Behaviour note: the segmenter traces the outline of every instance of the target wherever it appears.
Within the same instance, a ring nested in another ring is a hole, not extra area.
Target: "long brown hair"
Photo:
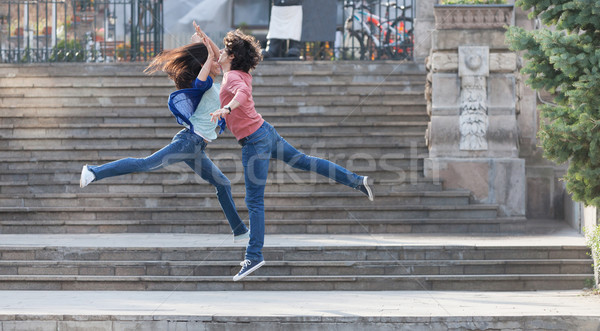
[[[208,54],[206,47],[203,43],[193,43],[177,48],[163,51],[157,55],[143,72],[150,74],[160,71],[165,72],[171,80],[173,80],[177,89],[191,88],[194,81],[201,69],[207,58]]]

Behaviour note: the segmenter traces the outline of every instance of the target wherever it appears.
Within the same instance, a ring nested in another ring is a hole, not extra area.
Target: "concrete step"
[[[177,236],[172,234],[141,237],[106,235],[55,236],[41,235],[36,245],[20,244],[27,236],[3,236],[4,246],[0,246],[0,257],[5,275],[0,276],[0,288],[7,290],[43,289],[62,290],[272,290],[280,289],[311,290],[388,290],[399,289],[422,290],[508,290],[579,289],[592,276],[588,249],[583,245],[568,244],[564,239],[552,246],[550,237],[545,239],[528,236],[510,238],[502,242],[502,237],[448,238],[432,236],[420,238],[374,236],[338,236],[323,242],[323,236],[290,237],[286,246],[284,236],[278,236],[262,250],[267,264],[243,282],[233,283],[230,277],[240,267],[237,263],[245,248],[217,242],[227,238],[221,235],[208,241],[198,241],[202,236]],[[127,240],[130,245],[118,247]]]
[[[47,136],[42,140],[37,137],[19,138],[0,138],[0,150],[38,149],[51,147],[66,146],[73,148],[80,148],[84,147],[93,148],[111,146],[129,146],[133,149],[140,148],[144,149],[152,148],[157,150],[170,143],[174,134],[162,134],[158,136],[150,136],[142,137],[134,135],[124,135],[120,137],[104,136],[98,133],[94,136],[78,137],[54,137]],[[365,142],[380,146],[404,146],[418,148],[425,147],[425,140],[423,134],[376,135],[376,134],[360,136],[349,134],[345,135],[339,134],[321,134],[317,137],[313,134],[286,134],[280,132],[288,142],[294,146],[313,146],[318,145],[322,146],[321,150],[325,150],[327,146],[334,146],[343,144],[350,145],[360,145]],[[217,149],[222,146],[236,144],[230,135],[217,138],[208,145],[208,150]],[[132,153],[137,154],[137,150]]]
[[[502,330],[507,329],[537,331],[560,330],[597,330],[600,326],[600,302],[586,291],[506,291],[502,292],[468,291],[455,292],[439,291],[381,291],[377,292],[345,291],[282,291],[211,291],[146,292],[116,291],[4,291],[0,303],[6,313],[1,316],[4,330],[219,330],[225,329],[296,330],[332,330],[347,331],[370,330],[443,330],[461,329],[484,330]]]
[[[46,105],[38,107],[28,107],[18,104],[0,109],[0,118],[4,124],[12,124],[8,120],[12,119],[16,121],[26,118],[31,120],[42,119],[46,121],[56,118],[66,120],[75,120],[82,118],[93,120],[97,118],[102,118],[106,121],[126,120],[130,118],[134,118],[144,121],[151,119],[158,121],[173,120],[173,116],[164,104],[156,105],[141,105],[131,104],[118,107],[112,106],[85,106],[77,105],[61,107],[54,105]],[[401,115],[408,118],[422,116],[428,116],[424,107],[420,104],[396,106],[386,105],[361,105],[337,106],[333,105],[323,106],[301,106],[277,103],[267,104],[261,104],[259,111],[263,116],[276,118],[284,116],[309,117],[306,115],[351,118],[361,118],[366,121],[369,116],[396,116]]]
[[[252,74],[257,77],[272,76],[281,76],[282,71],[287,74],[283,76],[307,76],[324,77],[373,75],[400,76],[407,80],[415,76],[424,77],[425,65],[412,62],[400,62],[394,61],[380,62],[376,65],[359,61],[341,62],[319,61],[309,63],[301,61],[290,61],[288,62],[262,62]],[[88,63],[84,66],[80,66],[69,63],[55,63],[51,64],[37,64],[28,66],[4,64],[0,69],[0,77],[4,78],[27,77],[67,77],[88,76],[92,79],[99,77],[149,77],[143,73],[147,65],[143,63],[132,63],[102,64]],[[150,77],[165,77],[162,73]]]
[[[319,74],[303,73],[284,75],[276,74],[270,75],[253,75],[253,90],[276,93],[284,93],[294,91],[300,91],[308,93],[350,91],[354,92],[375,91],[423,91],[426,84],[426,72],[408,76],[400,74],[385,75],[380,73],[371,75],[356,73],[336,74],[333,78]],[[63,88],[107,88],[116,86],[124,88],[151,88],[164,89],[166,96],[175,89],[174,83],[162,75],[152,76],[147,76],[134,72],[127,76],[120,76],[116,75],[88,77],[79,75],[46,77],[38,76],[27,76],[21,75],[5,79],[0,73],[0,87],[11,88],[48,88],[49,86]],[[220,76],[216,81],[221,82]]]
[[[316,244],[297,247],[288,246],[264,247],[263,252],[266,261],[319,261],[323,262],[336,261],[366,261],[377,262],[394,260],[398,264],[411,261],[470,260],[516,261],[527,260],[544,261],[558,259],[562,260],[571,259],[591,261],[588,255],[589,249],[584,246],[565,247],[555,246],[493,246],[474,247],[467,244],[450,246],[437,244],[423,245],[388,245],[380,246],[343,244],[320,246]],[[43,245],[24,244],[14,247],[0,246],[1,260],[42,261],[147,261],[221,261],[225,260],[234,262],[233,267],[239,267],[240,255],[246,248],[242,245],[224,244],[218,247],[210,247],[200,244],[195,247],[179,246],[159,247],[128,247],[99,246]],[[111,238],[111,235],[102,235],[95,238]],[[169,237],[162,235],[157,235],[153,237]],[[309,240],[311,236],[305,236],[305,240]]]
[[[138,173],[106,178],[93,184],[86,191],[97,185],[127,184],[140,185],[153,185],[198,184],[203,185],[207,183],[193,172],[186,164],[180,163],[163,169],[144,173]],[[68,170],[64,168],[43,167],[42,162],[38,162],[39,170],[35,173],[31,173],[31,169],[26,168],[18,170],[3,170],[0,176],[0,182],[9,186],[11,182],[18,187],[22,182],[26,182],[33,186],[53,184],[70,185],[78,185],[83,164],[79,164],[79,169]],[[370,177],[374,183],[376,192],[390,192],[387,188],[383,190],[376,187],[383,182],[400,184],[405,183],[421,184],[418,177],[422,177],[422,162],[416,163],[411,161],[406,161],[406,168],[391,168],[392,162],[386,162],[386,169],[369,169],[353,165],[352,169],[361,175]],[[312,172],[307,172],[294,169],[284,163],[276,161],[271,164],[267,179],[269,184],[293,184],[304,185],[334,183],[327,178]],[[230,179],[233,185],[244,185],[243,169],[239,160],[231,160],[227,162],[213,159],[225,176]]]
[[[48,180],[53,182],[78,179],[83,164],[98,165],[103,164],[126,157],[145,158],[161,147],[157,147],[152,152],[136,149],[127,151],[115,149],[100,152],[97,158],[84,157],[80,155],[72,155],[71,159],[56,156],[43,159],[35,159],[35,164],[31,164],[32,159],[27,157],[7,159],[0,166],[0,181],[15,181],[30,180],[34,183],[42,183]],[[372,156],[368,154],[344,154],[324,153],[319,149],[313,148],[304,151],[309,155],[325,158],[359,174],[369,175],[379,182],[395,180],[402,182],[413,178],[422,177],[423,160],[421,155],[415,155],[414,151],[409,154],[394,153],[378,156]],[[233,150],[228,151],[216,148],[209,148],[207,154],[223,173],[234,176],[242,174],[241,152]],[[185,163],[177,163],[168,167],[150,172],[143,173],[144,177],[138,179],[145,179],[149,177],[155,177],[165,179],[180,180],[182,174],[191,174],[191,170]],[[283,161],[272,159],[269,164],[269,174],[293,174],[303,178],[308,177],[313,179],[312,173],[294,169]],[[140,174],[132,174],[122,178],[126,178],[130,181]],[[418,177],[412,177],[415,173]]]
[[[153,193],[214,193],[214,187],[189,172],[174,180],[167,180],[149,181],[144,178],[144,174],[135,175],[136,180],[128,181],[116,178],[108,179],[91,184],[82,191],[77,180],[62,180],[58,175],[55,181],[46,181],[38,183],[30,183],[26,180],[20,181],[0,182],[0,194],[12,195],[35,194],[77,193],[140,193],[144,194]],[[349,188],[320,178],[316,180],[306,180],[296,179],[292,182],[286,182],[282,180],[269,181],[264,192],[297,192],[309,195],[315,193],[327,193],[336,194],[342,191],[361,194]],[[401,182],[397,180],[387,181],[381,180],[373,187],[375,195],[396,192],[442,191],[442,183],[432,179],[419,177],[413,177]],[[236,176],[229,176],[232,185],[232,192],[237,193],[246,192],[241,172]]]
[[[34,152],[32,157],[30,152],[23,153],[23,158],[14,157],[6,160],[1,169],[0,182],[5,185],[21,185],[21,182],[26,181],[33,185],[46,185],[49,181],[55,184],[78,184],[82,166],[86,164],[93,165],[100,165],[124,158],[133,157],[145,158],[156,150],[109,150],[97,152],[69,152],[57,151],[56,155]],[[421,156],[410,158],[410,154],[389,154],[377,157],[366,154],[351,154],[333,150],[327,153],[317,153],[309,149],[307,154],[327,159],[359,175],[369,176],[377,183],[426,185],[435,180],[423,178],[423,160]],[[103,185],[113,184],[154,185],[164,185],[204,183],[184,162],[179,162],[160,170],[130,174],[104,179],[96,184]],[[272,159],[270,163],[268,175],[269,183],[306,185],[332,182],[327,178],[316,173],[295,169],[283,161]],[[207,152],[214,163],[233,184],[243,184],[244,176],[240,153],[236,151],[211,151]],[[40,170],[32,174],[33,170]]]
[[[465,291],[503,291],[512,290],[529,291],[582,289],[592,274],[536,275],[523,274],[507,275],[462,275],[438,276],[434,275],[420,276],[409,275],[403,276],[322,276],[318,277],[304,276],[262,276],[260,268],[252,277],[242,282],[233,283],[230,276],[69,276],[51,276],[39,275],[17,276],[0,276],[0,290],[67,290],[150,291],[198,291],[223,290],[232,291],[236,290],[253,291],[278,290],[327,291],[383,291],[387,290],[436,291],[444,290]]]
[[[271,82],[271,78],[277,80],[279,76],[274,76],[267,79],[263,77],[254,81],[253,88],[254,91],[267,92],[271,93],[284,94],[292,92],[300,92],[308,94],[323,92],[338,93],[342,92],[353,93],[366,93],[395,92],[400,91],[409,92],[407,91],[420,92],[423,96],[426,82],[424,77],[411,77],[405,80],[391,80],[356,82],[321,82],[317,81],[311,82],[293,82],[286,84],[276,84]]]
[[[293,96],[283,96],[261,95],[257,93],[252,93],[258,110],[262,105],[283,104],[290,104],[298,106],[344,106],[361,105],[370,106],[381,105],[392,106],[417,105],[426,106],[426,101],[421,93],[410,93],[406,96],[406,92],[386,92],[386,95],[374,96],[317,94],[305,95],[300,94]],[[43,106],[49,104],[60,106],[127,106],[132,104],[157,106],[166,104],[168,95],[162,94],[153,95],[147,94],[140,96],[130,95],[126,94],[121,96],[109,96],[101,95],[87,96],[83,95],[71,97],[51,96],[25,96],[16,94],[18,95],[0,95],[0,107],[9,107],[18,104],[22,107],[28,107]]]
[[[305,85],[295,85],[289,84],[283,89],[281,84],[275,85],[259,85],[253,88],[253,97],[256,103],[260,104],[270,96],[274,96],[294,100],[293,98],[303,97],[307,100],[314,98],[329,98],[337,96],[343,96],[349,98],[370,98],[383,100],[387,97],[402,98],[408,99],[413,96],[424,98],[424,84],[420,90],[407,88],[395,83],[386,82],[379,84],[352,83],[348,85],[339,83],[331,85],[326,83]],[[17,97],[26,98],[73,98],[96,97],[110,98],[135,97],[166,97],[175,90],[174,86],[167,87],[139,86],[123,85],[117,83],[109,86],[89,86],[81,85],[69,87],[64,87],[52,85],[47,86],[27,87],[5,86],[0,94],[0,98],[13,98]],[[31,89],[35,87],[35,94],[31,94]]]
[[[120,142],[113,140],[114,144],[110,144],[110,140],[106,141],[97,138],[97,145],[81,145],[73,144],[51,145],[33,143],[20,145],[8,140],[8,149],[0,149],[1,157],[3,159],[30,157],[43,158],[43,152],[60,153],[70,153],[89,152],[102,153],[106,150],[112,151],[127,150],[132,150],[132,153],[146,152],[148,150],[155,151],[169,143],[164,141],[150,141],[144,140],[131,142],[125,141]],[[396,155],[394,156],[403,155],[407,157],[413,156],[414,158],[423,157],[427,154],[427,147],[423,144],[397,142],[383,145],[364,139],[363,142],[351,145],[344,143],[330,143],[325,146],[325,142],[318,141],[311,144],[296,144],[295,146],[298,150],[313,151],[312,155],[321,154],[338,154],[345,153],[349,155],[363,153],[368,155],[373,158],[377,155]],[[211,144],[210,152],[214,154],[224,153],[239,152],[241,148],[238,143],[231,144],[231,139],[218,144]]]
[[[393,147],[325,146],[315,142],[313,146],[299,145],[294,146],[308,155],[326,159],[345,167],[352,171],[375,171],[380,170],[399,172],[406,171],[399,166],[406,163],[405,160],[413,161],[415,167],[410,170],[417,170],[416,166],[422,164],[422,160],[426,157],[426,149]],[[79,161],[85,164],[102,164],[106,162],[130,157],[139,158],[148,157],[165,146],[163,145],[156,145],[152,147],[124,145],[116,146],[104,146],[100,148],[96,145],[93,146],[58,146],[54,148],[43,149],[43,147],[29,148],[22,150],[0,150],[0,158],[6,162],[41,161],[62,161],[66,160]],[[239,146],[231,144],[224,144],[206,151],[214,163],[220,160],[236,160],[224,163],[219,162],[218,166],[241,165],[241,154]],[[286,168],[284,161],[279,162],[274,160],[274,167]],[[181,167],[187,168],[183,163]],[[242,169],[238,166],[237,171]]]
[[[447,236],[436,234],[418,237],[407,235],[385,235],[373,236],[364,234],[347,236],[307,235],[288,236],[290,245],[285,244],[286,235],[268,235],[263,254],[266,261],[353,261],[395,261],[399,264],[407,261],[474,260],[496,261],[501,260],[538,260],[538,261],[571,259],[592,261],[588,254],[589,250],[585,245],[551,244],[551,236],[546,236],[540,244],[527,245],[528,241],[545,235],[535,236],[524,235],[507,238],[500,236],[463,236],[464,243],[460,244],[461,236]],[[55,261],[204,261],[235,261],[236,266],[243,254],[245,246],[231,243],[231,235],[215,235],[210,240],[200,241],[212,235],[161,234],[147,235],[132,235],[106,234],[92,235],[82,234],[80,235],[41,235],[38,242],[18,242],[19,239],[33,238],[33,235],[1,235],[5,239],[4,244],[0,246],[0,260]],[[56,241],[63,238],[64,242]]]
[[[82,146],[90,146],[95,142],[102,145],[111,145],[113,141],[118,141],[122,144],[154,143],[154,148],[161,148],[171,142],[172,138],[180,131],[181,127],[169,126],[173,124],[168,122],[169,128],[156,130],[117,129],[96,130],[92,129],[85,133],[77,129],[14,129],[15,136],[0,137],[0,149],[20,149],[26,146],[47,146],[47,141],[54,142],[53,146],[66,146],[78,143]],[[424,133],[416,130],[409,130],[397,132],[366,132],[362,133],[344,132],[302,132],[294,127],[283,128],[277,124],[277,131],[289,142],[293,145],[315,146],[317,143],[323,147],[330,145],[360,145],[365,144],[419,147],[425,146]],[[232,145],[237,145],[237,140],[227,131],[208,145],[207,149],[211,150],[217,146]],[[45,139],[39,139],[39,134],[44,134]]]
[[[262,112],[263,118],[276,126],[281,123],[305,123],[310,126],[312,123],[329,122],[342,123],[347,122],[354,123],[358,122],[363,123],[375,123],[388,121],[405,122],[421,122],[426,120],[427,116],[424,111],[412,112],[405,111],[397,112],[380,111],[369,114],[359,113],[355,113],[350,110],[338,113],[329,113],[328,107],[318,106],[320,107],[299,107],[296,111],[290,110],[286,112]],[[62,124],[82,124],[137,123],[171,123],[175,122],[174,117],[163,107],[160,111],[161,115],[148,113],[138,116],[124,117],[117,113],[109,114],[101,110],[96,114],[90,114],[90,116],[82,116],[85,114],[79,114],[74,117],[49,117],[47,114],[42,117],[0,117],[0,125],[18,127],[45,127],[53,125],[58,126]]]
[[[20,138],[22,137],[43,136],[47,134],[55,136],[62,134],[68,137],[75,135],[80,137],[84,137],[90,134],[105,134],[108,136],[117,136],[125,134],[137,134],[142,135],[167,133],[173,135],[182,127],[173,122],[167,123],[119,123],[97,124],[61,124],[57,127],[53,125],[31,128],[26,126],[22,127],[11,125],[0,125],[0,136]],[[311,123],[311,126],[304,123],[283,123],[277,124],[277,129],[280,134],[295,133],[340,133],[360,135],[367,133],[386,133],[409,132],[424,134],[427,122],[415,121],[408,122],[403,121],[397,122],[358,123],[342,122],[327,122]]]
[[[406,76],[401,80],[390,80],[354,82],[347,80],[338,82],[334,81],[321,81],[315,80],[306,83],[306,77],[301,81],[288,80],[284,85],[277,78],[281,75],[276,74],[268,75],[262,74],[253,81],[253,90],[263,92],[279,93],[296,92],[312,93],[319,92],[342,92],[389,91],[423,91],[426,83],[425,74],[421,75]],[[17,89],[34,88],[46,89],[51,88],[97,89],[102,88],[116,88],[139,89],[150,88],[161,89],[168,94],[175,89],[173,82],[163,75],[151,76],[121,76],[90,77],[73,75],[75,76],[49,77],[43,77],[21,76],[17,79],[0,79],[0,87]],[[23,94],[22,90],[11,90],[9,94]],[[272,80],[278,80],[281,83],[277,83]],[[218,77],[217,82],[222,81]]]
[[[419,205],[411,206],[403,205],[379,206],[375,209],[371,206],[360,206],[344,204],[336,206],[314,206],[309,209],[303,206],[265,205],[265,212],[269,218],[286,219],[317,219],[321,218],[334,219],[351,219],[358,220],[365,219],[416,218],[423,219],[468,218],[472,219],[493,218],[498,216],[497,206],[481,204],[473,205],[453,205],[449,206],[441,205]],[[196,221],[222,219],[223,213],[216,199],[207,200],[201,205],[170,207],[148,207],[144,206],[128,207],[64,207],[60,206],[46,207],[0,207],[0,219],[9,220],[80,219],[120,219],[143,220],[170,220],[175,219]],[[247,219],[247,208],[238,204],[237,208],[241,217]]]
[[[507,275],[522,274],[588,274],[592,272],[590,259],[525,259],[521,260],[418,260],[398,261],[394,260],[370,261],[268,261],[268,268],[261,269],[263,276],[327,276],[404,275],[494,275],[503,274]],[[235,274],[239,269],[238,261],[148,261],[63,260],[59,261],[3,260],[0,264],[0,275],[11,276],[45,275],[114,276],[217,276]]]
[[[513,218],[499,217],[493,218],[468,219],[464,218],[424,219],[362,219],[358,221],[354,219],[277,219],[269,218],[266,224],[266,233],[289,234],[377,234],[382,233],[392,234],[411,233],[415,234],[432,233],[460,234],[464,233],[475,234],[521,234],[526,230],[526,219],[517,217]],[[178,233],[194,234],[203,233],[232,233],[229,226],[222,216],[214,220],[204,220],[200,223],[195,220],[122,220],[114,219],[92,220],[82,218],[66,220],[32,220],[22,219],[11,221],[0,221],[0,233],[9,234],[55,234],[86,233],[163,233],[167,234]]]
[[[133,194],[115,193],[111,194],[99,193],[81,193],[79,194],[28,194],[17,197],[4,195],[0,195],[0,207],[50,207],[55,206],[76,207],[80,206],[99,207],[124,207],[147,206],[161,207],[176,206],[187,206],[200,204],[207,199],[215,199],[215,193],[141,193]],[[405,205],[469,205],[470,192],[464,191],[402,192],[377,195],[376,200],[372,202],[353,192],[341,191],[334,195],[327,193],[314,193],[309,196],[303,193],[285,192],[269,193],[265,194],[265,200],[267,205],[310,206],[338,206],[352,201],[352,205],[375,206],[383,206],[392,204]],[[232,194],[237,205],[244,205],[245,194],[241,192]]]

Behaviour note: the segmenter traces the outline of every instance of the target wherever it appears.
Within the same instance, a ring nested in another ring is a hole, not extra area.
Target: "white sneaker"
[[[244,233],[239,235],[234,235],[233,242],[236,243],[247,243],[249,240],[249,231],[248,231]]]
[[[242,268],[241,269],[237,275],[233,277],[233,281],[238,281],[244,278],[265,264],[265,263],[264,259],[260,261],[255,261],[247,259],[245,259],[241,264]]]
[[[368,176],[364,176],[363,179],[363,183],[357,187],[357,189],[367,195],[369,200],[372,201],[374,200],[374,196],[372,191],[368,183]]]
[[[80,179],[80,187],[83,188],[90,184],[95,178],[95,177],[94,173],[89,170],[87,164],[83,166]]]

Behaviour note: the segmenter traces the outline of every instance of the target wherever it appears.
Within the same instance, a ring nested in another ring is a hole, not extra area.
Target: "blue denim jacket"
[[[192,132],[195,132],[193,125],[189,119],[193,115],[197,108],[204,93],[213,86],[213,82],[212,77],[208,76],[206,81],[202,81],[197,78],[195,80],[192,88],[178,90],[170,94],[168,101],[168,105],[169,109],[176,118],[178,123],[182,125],[187,125]],[[223,132],[226,126],[224,119],[220,119],[219,122],[220,130],[219,134]]]
[[[202,81],[196,78],[192,88],[178,90],[170,94],[168,101],[168,106],[170,110],[176,118],[178,123],[182,125],[187,124],[192,132],[194,132],[193,125],[189,119],[194,113],[202,97],[207,90],[211,88],[213,81],[209,75],[206,81]]]

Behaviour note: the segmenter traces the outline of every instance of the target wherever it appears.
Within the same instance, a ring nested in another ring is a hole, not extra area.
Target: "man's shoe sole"
[[[245,274],[241,275],[237,275],[233,277],[233,281],[238,281],[244,278],[259,268],[265,264],[265,262],[264,260],[246,272]]]

